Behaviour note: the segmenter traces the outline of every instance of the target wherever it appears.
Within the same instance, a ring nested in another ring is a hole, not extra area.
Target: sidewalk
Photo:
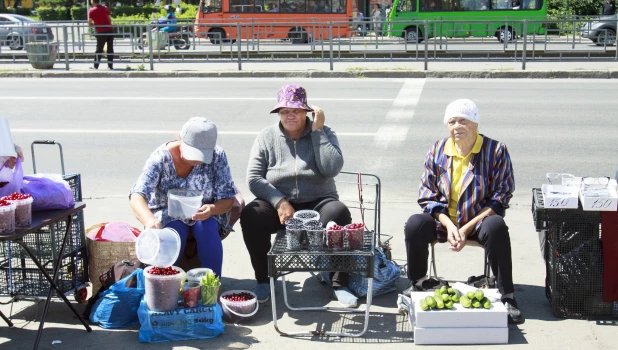
[[[273,328],[271,302],[263,304],[252,322],[240,325],[226,324],[225,333],[214,339],[206,340],[150,344],[139,344],[138,339],[138,326],[117,330],[106,330],[93,325],[93,333],[87,333],[62,302],[55,298],[49,311],[39,349],[132,349],[143,348],[154,349],[303,349],[309,348],[313,350],[330,349],[374,348],[385,344],[390,349],[410,349],[413,345],[413,334],[407,318],[397,313],[395,292],[374,298],[368,332],[361,338],[330,338],[317,336],[301,338],[281,337]],[[526,324],[509,327],[509,350],[529,345],[531,349],[604,349],[616,348],[616,322],[559,319],[553,316],[545,292],[545,266],[539,247],[538,238],[533,226],[528,197],[517,200],[510,210],[506,220],[511,230],[515,286],[518,299],[526,318]],[[284,331],[305,330],[360,331],[365,316],[332,312],[297,312],[287,310],[283,302],[279,280],[277,293],[279,326]],[[44,302],[21,301],[12,305],[0,305],[0,310],[11,316],[16,327],[10,329],[0,320],[0,347],[15,350],[32,348]],[[241,233],[237,232],[224,241],[223,289],[249,289],[253,288],[252,271]],[[438,271],[441,276],[453,279],[464,279],[473,274],[478,275],[482,270],[482,250],[470,247],[460,254],[450,252],[444,244],[437,247]],[[329,288],[321,284],[307,273],[296,273],[288,276],[289,299],[292,306],[338,305],[332,300]],[[392,241],[394,257],[400,264],[405,261],[401,220],[411,214],[412,203],[383,203],[383,232],[394,235]],[[135,220],[126,209],[126,198],[87,200],[91,215],[87,219],[87,225],[112,217],[132,224]],[[477,349],[479,346],[460,346],[459,349]],[[81,313],[84,304],[74,304]],[[61,344],[51,346],[53,340],[61,340]],[[402,278],[399,285],[402,290],[406,280]],[[506,348],[506,346],[486,346],[490,348]],[[365,300],[361,299],[359,304],[363,308]],[[0,298],[5,303],[9,298]]]
[[[428,71],[424,71],[424,62],[403,62],[399,61],[379,62],[356,61],[352,62],[334,62],[331,72],[329,61],[319,62],[278,61],[270,62],[241,62],[241,71],[237,61],[219,62],[198,62],[155,63],[153,72],[148,62],[114,62],[115,70],[108,71],[104,62],[98,71],[91,69],[92,65],[87,63],[72,63],[68,72],[63,61],[57,61],[53,70],[39,70],[32,68],[29,63],[0,63],[0,78],[60,78],[71,77],[75,78],[122,77],[138,78],[143,77],[180,77],[193,78],[197,77],[280,78],[290,77],[303,78],[526,78],[549,79],[567,78],[590,79],[618,79],[618,62],[526,62],[526,70],[522,70],[522,62],[474,62],[450,61],[428,62]]]

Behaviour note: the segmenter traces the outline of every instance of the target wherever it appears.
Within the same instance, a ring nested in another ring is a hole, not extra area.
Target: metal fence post
[[[152,37],[152,33],[151,29],[152,29],[150,24],[148,24],[147,27],[148,39],[149,57],[150,65],[150,69],[151,71],[154,70],[153,57]]]
[[[333,26],[332,28],[333,23],[332,22],[328,22],[329,28],[329,55],[330,67],[330,71],[333,71]]]
[[[255,37],[254,22],[254,18],[252,18],[251,21],[251,35],[252,49],[255,50]]]
[[[69,68],[69,60],[68,53],[69,55],[68,48],[68,35],[67,26],[63,26],[63,35],[64,41],[65,61],[66,69],[68,72]]]
[[[572,25],[573,30],[572,34],[573,38],[572,43],[572,49],[576,48],[575,47],[575,41],[576,27],[576,23],[574,19],[573,21],[573,27]]]
[[[238,66],[238,70],[241,71],[242,69],[242,64],[241,49],[242,51],[241,42],[241,30],[240,23],[237,23],[236,28],[237,26],[237,48]]]
[[[426,19],[424,22],[425,31],[424,29],[424,40],[425,44],[424,57],[424,70],[427,71],[428,69],[428,22]]]
[[[523,39],[522,58],[522,70],[525,70],[526,68],[526,58],[527,54],[526,50],[527,44],[527,32],[528,24],[527,20],[524,20],[523,27]]]

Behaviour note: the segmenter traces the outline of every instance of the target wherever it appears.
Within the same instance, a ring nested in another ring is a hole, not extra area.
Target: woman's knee
[[[320,213],[322,223],[326,226],[327,222],[323,222],[325,220],[329,221],[333,221],[340,225],[346,225],[352,223],[351,214],[348,207],[342,202],[337,200],[334,200],[327,203],[317,211],[321,212]]]
[[[498,215],[493,215],[485,218],[482,223],[481,230],[486,232],[488,236],[489,241],[501,241],[510,240],[508,228],[502,216]]]
[[[429,214],[424,213],[422,214],[415,214],[410,216],[407,221],[404,227],[404,232],[406,241],[413,241],[421,239],[425,239],[425,237],[429,235],[435,234],[436,228],[436,224],[434,218]]]

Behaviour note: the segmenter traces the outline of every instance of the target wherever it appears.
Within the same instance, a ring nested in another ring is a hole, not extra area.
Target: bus
[[[511,42],[518,36],[523,36],[523,20],[536,21],[527,25],[527,34],[545,34],[546,26],[545,22],[547,11],[547,0],[394,0],[393,6],[388,19],[391,36],[402,36],[407,42],[418,43],[423,41],[425,37],[488,37],[495,36],[501,43],[505,41]],[[418,22],[429,20],[426,34],[424,25]]]
[[[350,22],[356,18],[357,8],[356,0],[201,0],[195,22],[195,36],[207,38],[214,44],[221,42],[234,42],[238,37],[237,23],[241,24],[240,39],[288,39],[294,43],[307,43],[311,40],[327,39],[331,36],[328,22],[333,22],[332,29],[333,37],[349,37],[354,33]]]

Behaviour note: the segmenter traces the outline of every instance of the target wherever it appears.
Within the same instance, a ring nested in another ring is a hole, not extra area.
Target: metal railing
[[[446,20],[405,22],[405,30],[393,31],[392,27],[399,27],[397,22],[379,23],[379,36],[369,25],[374,22],[320,22],[313,20],[306,22],[281,22],[265,24],[254,21],[243,23],[178,23],[181,31],[169,34],[160,34],[159,29],[167,25],[142,22],[115,23],[114,42],[115,65],[139,63],[154,71],[154,66],[168,62],[202,63],[217,62],[236,62],[240,71],[244,62],[259,62],[274,61],[297,62],[309,61],[329,63],[331,71],[335,62],[365,61],[423,62],[426,71],[432,62],[447,61],[501,61],[520,62],[523,71],[529,61],[617,61],[615,19],[569,18],[538,21],[486,21],[460,21]],[[90,64],[94,61],[97,35],[85,22],[56,22],[47,24],[54,33],[54,45],[58,47],[58,60],[64,62],[67,70],[74,64]],[[0,63],[23,63],[28,61],[28,56],[45,55],[28,50],[0,50]],[[24,42],[42,41],[40,35],[24,34]],[[471,37],[472,31],[486,35]]]

